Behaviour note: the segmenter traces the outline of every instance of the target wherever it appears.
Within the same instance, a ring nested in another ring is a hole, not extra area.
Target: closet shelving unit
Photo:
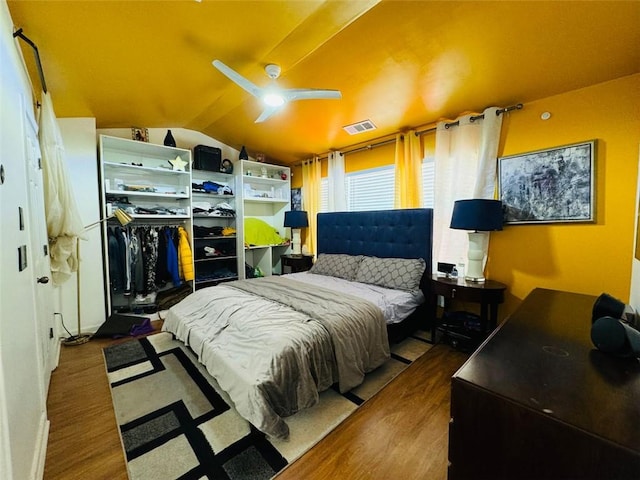
[[[132,226],[183,226],[192,239],[191,216],[191,151],[188,150],[104,135],[99,135],[99,146],[102,218],[109,217],[118,205],[128,211],[134,219]],[[127,312],[139,313],[154,306],[148,296],[137,297],[135,292],[127,293],[113,290],[109,267],[109,250],[107,230],[111,225],[117,225],[117,221],[111,220],[103,223],[104,253],[106,283],[108,292],[107,299],[108,313]],[[185,165],[185,170],[174,170],[172,162],[179,158]],[[170,282],[165,289],[174,286]],[[141,209],[149,211],[142,213],[137,209]]]
[[[195,289],[216,285],[221,282],[239,279],[238,272],[242,270],[241,257],[237,253],[243,249],[238,234],[216,235],[209,233],[228,227],[237,231],[237,200],[236,177],[232,174],[193,169],[192,174],[193,185],[203,185],[207,182],[211,182],[231,190],[232,194],[226,193],[220,194],[214,191],[205,193],[192,188],[193,237],[195,272]],[[226,205],[236,212],[236,216],[217,216],[217,207]],[[196,207],[204,203],[210,206],[210,213],[199,212]]]
[[[284,226],[284,213],[290,209],[291,193],[290,184],[291,168],[247,160],[240,161],[239,190],[242,196],[241,211],[243,221],[238,223],[238,233],[244,239],[244,219],[249,217],[258,218],[275,228],[282,237],[287,237]],[[244,245],[244,262],[253,267],[258,267],[265,276],[282,273],[281,256],[288,253],[291,248],[288,244],[281,245]]]

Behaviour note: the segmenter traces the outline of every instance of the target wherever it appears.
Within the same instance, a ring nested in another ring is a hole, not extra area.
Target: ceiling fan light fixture
[[[243,76],[220,61],[216,59],[212,63],[215,68],[241,88],[262,102],[265,106],[264,110],[256,120],[255,123],[262,123],[280,110],[286,103],[299,100],[320,99],[337,99],[342,98],[340,90],[333,90],[309,88],[304,89],[281,89],[276,86],[265,88],[259,87]],[[265,68],[267,75],[274,80],[279,77],[281,70],[279,66],[274,64],[268,64]]]
[[[271,107],[277,107],[282,106],[285,102],[285,98],[280,93],[274,92],[265,92],[262,98],[263,103]]]

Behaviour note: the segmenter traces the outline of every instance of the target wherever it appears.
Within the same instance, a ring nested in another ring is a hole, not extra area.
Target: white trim
[[[43,412],[40,419],[39,429],[39,433],[35,447],[31,472],[31,478],[36,479],[42,479],[44,476],[44,472],[50,425],[50,421],[47,419],[46,412]]]

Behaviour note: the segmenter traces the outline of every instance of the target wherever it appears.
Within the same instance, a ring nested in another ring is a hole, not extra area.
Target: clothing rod
[[[23,34],[23,30],[24,29],[20,28],[13,33],[13,37],[19,37],[29,45],[34,51],[37,69],[40,80],[44,93],[47,93],[47,88],[39,53],[37,46],[27,37]]]
[[[137,227],[151,227],[174,226],[184,226],[186,223],[186,219],[178,220],[179,219],[174,220],[166,219],[168,220],[150,219],[146,219],[138,217],[134,217],[134,220],[130,223],[124,226],[122,226],[117,223],[112,222],[113,219],[109,219],[107,223],[109,227],[110,226],[118,226],[122,228]],[[211,218],[224,218],[222,217],[208,217]]]

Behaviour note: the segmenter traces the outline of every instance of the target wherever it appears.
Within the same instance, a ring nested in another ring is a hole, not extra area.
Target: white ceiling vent
[[[343,127],[344,130],[351,135],[362,133],[368,131],[375,130],[377,127],[369,120],[365,120],[360,122],[348,125]]]

